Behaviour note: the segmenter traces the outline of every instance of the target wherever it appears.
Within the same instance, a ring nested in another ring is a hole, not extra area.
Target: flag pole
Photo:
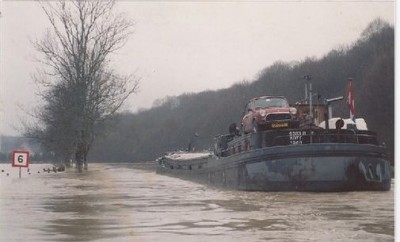
[[[355,121],[355,114],[354,95],[354,91],[352,87],[352,84],[353,78],[348,78],[348,83],[346,97],[346,101],[348,105],[349,109],[349,115],[351,120]]]

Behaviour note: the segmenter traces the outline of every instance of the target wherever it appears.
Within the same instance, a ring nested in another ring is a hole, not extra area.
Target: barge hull
[[[380,146],[353,144],[309,144],[302,145],[267,147],[222,158],[210,157],[206,160],[195,160],[183,162],[179,161],[179,168],[173,160],[166,160],[165,165],[157,167],[157,172],[216,186],[233,189],[253,191],[294,191],[327,192],[373,190],[390,190],[391,179],[389,162],[384,155],[384,149]]]

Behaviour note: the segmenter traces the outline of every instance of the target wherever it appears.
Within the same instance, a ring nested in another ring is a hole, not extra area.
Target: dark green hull
[[[307,143],[302,144],[278,145],[256,148],[231,154],[227,157],[211,155],[204,159],[176,160],[166,157],[159,160],[158,173],[170,175],[199,182],[232,189],[262,191],[299,191],[322,192],[377,190],[383,191],[390,190],[391,183],[390,166],[383,147],[375,144],[345,143]]]

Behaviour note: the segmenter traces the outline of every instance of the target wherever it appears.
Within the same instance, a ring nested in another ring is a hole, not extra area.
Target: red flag
[[[352,86],[352,80],[350,77],[349,82],[347,87],[346,96],[346,103],[348,104],[350,111],[350,117],[354,122],[355,120],[355,113],[354,96],[354,92]]]

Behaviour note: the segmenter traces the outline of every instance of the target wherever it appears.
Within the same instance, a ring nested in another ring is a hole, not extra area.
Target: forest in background
[[[234,122],[240,124],[244,107],[248,100],[256,96],[271,95],[281,95],[286,96],[291,104],[304,98],[304,75],[312,75],[313,92],[318,93],[321,99],[317,100],[322,103],[324,98],[330,98],[338,96],[344,96],[348,78],[353,78],[353,87],[355,91],[355,97],[356,117],[363,117],[366,121],[370,130],[378,131],[379,140],[386,143],[390,160],[394,165],[394,27],[380,19],[376,19],[364,30],[359,39],[349,46],[343,46],[331,51],[319,59],[311,57],[301,61],[288,63],[279,61],[261,71],[256,79],[252,81],[243,81],[228,88],[214,91],[205,91],[198,93],[187,93],[177,96],[168,97],[155,101],[152,108],[134,113],[127,112],[119,114],[111,121],[109,131],[94,144],[89,155],[89,160],[93,162],[135,162],[153,160],[167,152],[177,150],[186,150],[190,142],[196,150],[212,149],[215,135],[227,133],[229,125]],[[348,117],[348,108],[342,101],[334,104],[334,116]]]

